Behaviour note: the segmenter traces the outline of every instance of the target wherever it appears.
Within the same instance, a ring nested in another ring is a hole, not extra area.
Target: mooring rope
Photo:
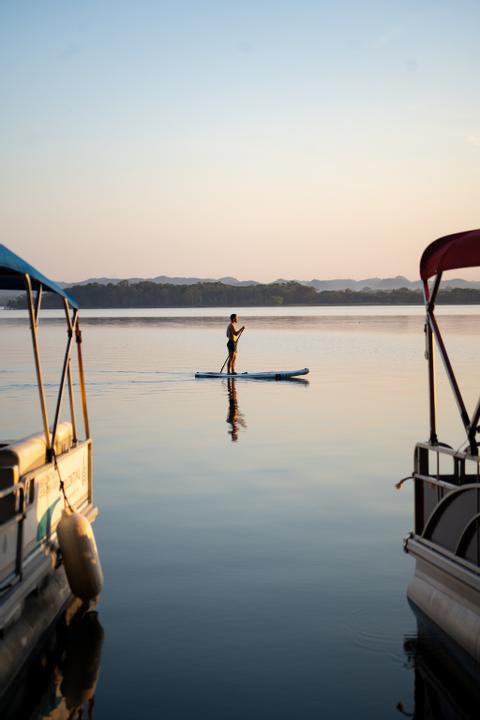
[[[410,475],[403,478],[397,483],[396,482],[395,487],[398,491],[399,490],[401,489],[403,484],[410,479],[413,479],[413,477],[414,476]]]

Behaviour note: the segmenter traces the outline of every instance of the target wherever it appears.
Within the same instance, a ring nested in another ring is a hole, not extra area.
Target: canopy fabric
[[[423,253],[420,262],[420,277],[425,281],[431,277],[439,273],[447,270],[478,266],[480,266],[480,229],[466,231],[446,236],[436,240],[429,245]]]
[[[0,289],[5,290],[26,290],[24,276],[26,273],[31,277],[32,288],[37,289],[41,285],[44,290],[53,292],[68,300],[68,301],[73,308],[78,308],[78,303],[69,293],[65,292],[59,284],[52,281],[10,250],[4,245],[0,244]]]

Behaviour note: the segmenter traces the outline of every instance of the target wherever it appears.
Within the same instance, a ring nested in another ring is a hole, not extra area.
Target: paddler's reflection
[[[240,426],[246,429],[246,423],[243,416],[239,410],[236,383],[235,379],[227,379],[228,399],[228,414],[226,422],[230,425],[229,433],[233,442],[238,441],[239,427]]]

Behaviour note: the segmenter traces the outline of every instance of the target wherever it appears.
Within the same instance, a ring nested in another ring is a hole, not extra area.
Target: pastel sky
[[[417,277],[420,251],[437,236],[480,226],[480,3],[476,0],[228,1],[38,1],[0,0],[0,240],[52,277],[69,281],[94,276],[192,275],[206,277],[230,275],[267,281],[280,277],[304,279],[403,275]]]

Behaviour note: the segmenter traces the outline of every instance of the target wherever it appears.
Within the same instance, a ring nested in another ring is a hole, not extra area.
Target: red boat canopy
[[[429,245],[424,251],[420,261],[420,276],[425,282],[429,278],[437,274],[446,270],[478,266],[480,266],[480,229],[466,231],[446,236],[436,240]]]

